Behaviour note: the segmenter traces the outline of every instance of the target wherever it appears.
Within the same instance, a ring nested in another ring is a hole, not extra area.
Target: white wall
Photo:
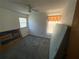
[[[53,31],[50,42],[50,46],[49,55],[49,59],[54,59],[55,56],[57,52],[62,41],[65,33],[67,29],[67,26],[65,25],[59,24],[55,24],[54,28],[53,26]]]
[[[69,25],[70,27],[72,25],[74,13],[75,12],[75,8],[77,0],[68,0],[68,2],[66,6],[63,11],[63,16],[62,23],[65,24]]]
[[[30,34],[42,37],[47,37],[46,31],[47,27],[47,18],[46,14],[37,12],[35,12],[34,11],[30,14],[29,19],[29,24]]]
[[[2,8],[0,8],[0,32],[11,30],[20,28],[19,23],[19,17],[26,17],[26,15],[20,14],[16,12],[14,12],[10,10]],[[26,28],[22,28],[21,31],[23,37],[27,35],[28,33],[27,34],[28,29]],[[26,31],[25,32],[25,30],[26,30]]]

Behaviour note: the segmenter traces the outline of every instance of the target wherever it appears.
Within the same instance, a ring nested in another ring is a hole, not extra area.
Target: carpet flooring
[[[9,50],[3,57],[2,59],[48,59],[49,57],[49,49],[50,39],[39,37],[31,35],[28,36],[23,39],[22,40],[21,42],[14,47]]]

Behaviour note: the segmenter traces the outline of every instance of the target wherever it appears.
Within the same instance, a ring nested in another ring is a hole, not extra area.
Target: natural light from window
[[[27,18],[25,18],[19,17],[20,28],[22,28],[27,27]]]
[[[48,16],[48,20],[47,31],[48,34],[52,34],[54,30],[53,29],[56,23],[59,23],[61,19],[61,15],[55,15],[51,16]]]

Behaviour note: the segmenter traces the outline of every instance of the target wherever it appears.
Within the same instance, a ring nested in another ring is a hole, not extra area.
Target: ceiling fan
[[[28,8],[30,9],[27,11],[31,13],[33,11],[38,12],[38,10],[36,10],[33,8],[32,8],[31,4],[27,4]]]

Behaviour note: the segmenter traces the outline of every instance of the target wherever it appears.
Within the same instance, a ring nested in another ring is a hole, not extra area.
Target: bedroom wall
[[[47,26],[47,15],[44,13],[38,12],[34,12],[34,11],[30,14],[29,19],[29,24],[30,34],[42,37],[48,37],[46,32]]]
[[[1,8],[0,9],[0,32],[11,30],[20,28],[19,21],[19,17],[26,17],[26,15],[21,14],[7,9]],[[19,29],[21,30],[21,33],[23,37],[27,35],[28,33],[28,29],[26,27],[24,28]]]

